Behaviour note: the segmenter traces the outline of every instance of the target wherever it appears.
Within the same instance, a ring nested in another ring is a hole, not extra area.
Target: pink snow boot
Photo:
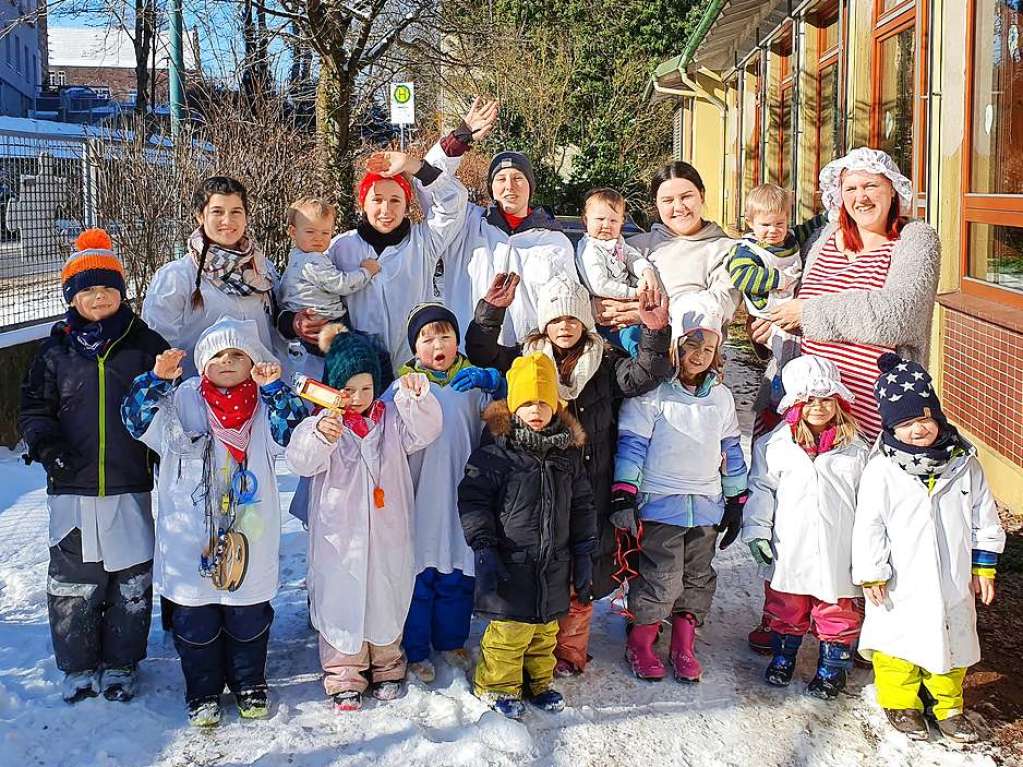
[[[654,652],[653,646],[658,634],[659,624],[634,624],[628,635],[626,645],[626,658],[630,664],[633,672],[638,678],[653,681],[660,681],[666,674],[666,669],[661,661]]]
[[[672,618],[672,632],[669,657],[674,673],[675,680],[679,682],[691,683],[700,681],[702,673],[702,666],[695,656],[694,648],[697,622],[695,617],[689,613],[683,613]]]

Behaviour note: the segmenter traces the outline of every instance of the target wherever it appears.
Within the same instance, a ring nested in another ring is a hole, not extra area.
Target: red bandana
[[[223,392],[203,374],[200,384],[200,392],[206,404],[210,416],[209,421],[214,436],[225,445],[234,459],[239,463],[244,462],[250,435],[253,416],[257,405],[258,389],[255,382],[250,379]]]
[[[367,436],[373,425],[378,424],[382,419],[385,407],[381,400],[376,400],[369,408],[367,417],[351,409],[345,410],[343,414],[343,424],[359,437],[364,438]]]

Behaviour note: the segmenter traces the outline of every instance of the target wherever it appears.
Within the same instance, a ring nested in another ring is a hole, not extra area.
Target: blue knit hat
[[[442,304],[437,302],[424,302],[413,307],[407,321],[407,333],[409,346],[414,355],[419,333],[424,327],[435,322],[447,322],[453,327],[456,340],[456,345],[460,343],[460,332],[457,318],[453,312]]]
[[[881,373],[875,385],[875,395],[884,430],[892,431],[898,424],[917,418],[932,418],[942,426],[947,423],[929,374],[919,363],[904,359],[893,353],[886,353],[876,362]]]
[[[383,390],[379,353],[368,337],[358,333],[349,332],[341,323],[331,323],[320,331],[319,346],[325,354],[324,384],[336,389],[343,389],[345,385],[353,376],[363,373],[371,375],[373,382],[374,398],[379,397]]]

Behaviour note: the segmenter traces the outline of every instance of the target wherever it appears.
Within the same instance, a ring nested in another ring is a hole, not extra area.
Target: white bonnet
[[[909,178],[902,174],[892,158],[884,151],[867,147],[857,147],[844,156],[829,163],[820,171],[819,181],[823,207],[828,211],[829,220],[833,222],[838,220],[839,211],[842,206],[841,179],[845,171],[862,171],[882,175],[889,179],[900,201],[900,212],[904,215],[911,215],[913,200],[912,184]]]
[[[262,362],[277,362],[276,358],[261,342],[256,322],[252,320],[242,320],[230,317],[221,317],[217,322],[205,330],[196,344],[193,355],[197,371],[201,375],[209,361],[218,354],[229,348],[236,348],[246,353],[254,364]]]
[[[804,355],[791,360],[783,368],[781,373],[784,395],[778,406],[778,412],[783,414],[791,407],[812,397],[823,398],[837,396],[851,403],[855,396],[842,382],[838,367],[833,361],[813,355]]]

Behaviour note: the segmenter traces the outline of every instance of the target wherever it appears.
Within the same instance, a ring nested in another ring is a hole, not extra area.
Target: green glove
[[[748,544],[752,557],[758,565],[765,566],[771,565],[773,561],[773,554],[768,540],[759,538],[751,541]]]

